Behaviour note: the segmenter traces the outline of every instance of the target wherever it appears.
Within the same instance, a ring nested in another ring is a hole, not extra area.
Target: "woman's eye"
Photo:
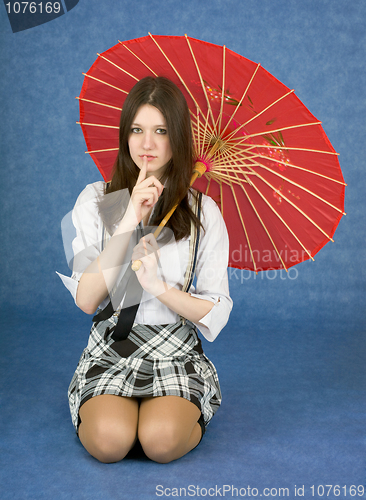
[[[131,132],[136,134],[137,133],[141,133],[141,129],[137,127],[135,127],[131,129]]]
[[[159,134],[167,134],[167,130],[162,128],[160,128],[155,131]]]

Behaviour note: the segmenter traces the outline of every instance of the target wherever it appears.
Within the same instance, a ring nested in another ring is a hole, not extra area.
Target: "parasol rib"
[[[103,106],[120,111],[122,110],[122,108],[114,106],[107,104],[92,100],[82,98],[78,97],[75,98],[81,101],[86,102],[87,102],[95,104],[102,106]]]
[[[224,216],[224,206],[223,189],[222,183],[221,181],[219,182],[220,188],[220,208],[222,216]]]
[[[266,169],[280,177],[282,181],[287,181],[292,184],[313,196],[343,215],[346,215],[345,212],[319,196],[311,191],[296,183],[291,181],[282,175],[277,173],[270,169]],[[215,170],[210,172],[211,176],[215,178],[216,177],[224,180],[225,179],[230,180],[233,178],[226,172],[231,172],[235,175],[239,172],[246,178],[248,173],[238,168],[227,168],[226,170],[222,169],[225,173]],[[256,172],[252,170],[251,174],[254,175],[263,180],[263,178]],[[253,166],[257,166],[265,168],[263,165],[259,164],[253,162]],[[278,190],[269,184],[274,190],[274,191],[278,192]],[[280,196],[288,201],[287,198],[283,195]],[[322,229],[318,227],[324,234],[326,234]],[[248,165],[244,165],[248,168],[251,167]],[[294,206],[299,210],[297,206]],[[235,165],[236,167],[239,165]]]
[[[259,195],[265,202],[283,224],[297,241],[303,249],[309,256],[314,262],[314,259],[311,254],[309,250],[308,250],[297,236],[280,215],[269,202],[262,192],[258,189],[256,185],[252,183],[250,179],[248,177],[248,183],[256,190]]]
[[[182,77],[168,57],[155,39],[151,34],[152,33],[148,33],[151,38],[154,42],[165,58],[168,62],[188,93],[192,99],[198,109],[200,109],[199,105],[193,95],[190,91]]]
[[[232,176],[223,174],[222,173],[218,174],[211,171],[211,172],[205,174],[206,176],[207,177],[212,179],[219,183],[219,182],[223,182],[223,183],[228,185],[229,186],[232,184],[236,184],[240,185],[242,181],[243,182],[247,182],[242,180],[239,181],[233,178]]]
[[[291,201],[284,195],[277,190],[274,186],[267,181],[259,174],[251,169],[252,168],[248,165],[245,166],[253,171],[251,172],[255,175],[271,188],[274,192],[278,193],[281,197],[289,203],[306,218],[320,231],[331,241],[333,242],[334,240],[317,224],[295,204]],[[259,189],[252,183],[244,172],[240,172],[245,176],[246,180],[251,186],[255,187],[258,193],[260,193]],[[230,176],[226,176],[221,174],[216,174],[221,178],[222,175],[223,178],[227,177],[232,178]],[[334,208],[339,211],[340,211],[337,207],[333,207],[333,205],[330,205]],[[284,178],[280,176],[284,181],[289,179]],[[319,197],[319,200],[329,203],[323,200]],[[309,192],[310,194],[314,194],[317,198],[318,196],[313,193]],[[240,178],[238,183],[240,185]],[[300,239],[298,240],[301,245]],[[302,248],[306,250],[305,247]],[[300,187],[302,186],[297,186]]]
[[[293,164],[290,164],[281,160],[268,157],[263,155],[256,154],[251,156],[253,158],[258,157],[281,163],[288,166],[305,171],[334,182],[338,183],[342,185],[347,185],[343,182],[330,177]],[[330,206],[334,209],[345,215],[345,212],[339,209],[322,198],[315,194],[310,191],[307,191],[311,194],[318,198],[322,201]],[[287,180],[291,183],[305,190],[305,188],[288,179]],[[337,153],[321,151],[313,150],[312,151],[316,152],[320,152],[331,154],[337,154]],[[246,161],[249,157],[245,157],[243,152],[241,158]],[[236,149],[239,151],[239,149],[231,146],[230,153]],[[267,169],[277,175],[281,175],[270,169]],[[250,146],[247,151],[255,148],[254,146]],[[265,168],[261,163],[258,163],[258,166]],[[276,147],[279,149],[288,149],[283,147]],[[215,161],[215,167],[219,165]],[[301,125],[301,126],[310,125],[310,124]],[[239,157],[238,156],[233,154],[233,156]],[[239,142],[237,145],[241,143]],[[240,164],[237,165],[240,166]]]
[[[261,111],[257,113],[249,120],[245,123],[242,125],[245,126],[260,116],[264,113],[269,109],[276,105],[276,104],[284,99],[290,95],[294,93],[294,89],[291,90],[273,102]]]
[[[347,184],[343,181],[336,179],[333,178],[320,173],[295,164],[286,162],[282,160],[278,160],[267,156],[258,154],[257,156],[264,159],[268,159],[268,160],[283,164],[286,166],[296,169],[301,170],[308,173],[313,174],[328,180],[339,184],[343,186],[347,186]],[[327,153],[329,152],[321,151],[317,151],[313,150],[313,152],[323,153]],[[290,148],[285,148],[288,149],[292,149]],[[308,150],[306,151],[310,151],[312,150]]]
[[[185,36],[186,40],[193,59],[196,68],[205,97],[209,113],[211,116],[212,123],[215,124],[215,122],[210,102],[207,94],[206,89],[196,58],[188,38],[186,34]],[[217,133],[216,129],[215,128],[215,133]],[[202,112],[201,110],[201,114],[204,116]]]
[[[324,151],[320,149],[315,149],[295,148],[287,146],[273,146],[270,144],[257,144],[249,143],[245,151],[251,151],[257,149],[266,149],[284,151],[304,151],[308,153],[315,153],[326,154],[336,156],[340,154],[332,151]],[[228,140],[228,146],[233,149],[237,149],[239,151],[243,151],[243,148],[238,148],[236,144],[232,140],[230,143]],[[264,158],[268,158],[268,156],[261,156]],[[309,172],[313,172],[310,169]],[[277,161],[282,161],[281,159]],[[298,167],[301,168],[303,167]]]
[[[291,147],[285,146],[287,147],[281,146],[276,146],[269,144],[254,144],[254,143],[250,146],[253,148],[257,147],[258,148],[277,149],[284,150],[282,149],[289,150],[300,151],[311,152],[320,153],[339,156],[339,153],[338,153],[334,151],[328,151],[312,149],[297,147]]]
[[[191,119],[191,133],[193,138],[194,148],[195,151],[199,151],[200,137],[198,133],[196,138],[196,136],[193,124],[193,122]]]
[[[207,134],[207,128],[209,124],[208,118],[209,110],[206,118],[205,116],[204,129],[204,138],[206,138]],[[204,149],[205,143],[203,140],[202,145],[202,147],[200,153],[200,155],[204,155]],[[211,132],[210,130],[211,138],[206,142],[209,143],[213,136],[213,131]]]
[[[196,124],[191,120],[192,129],[197,134],[194,134],[194,141],[196,141],[196,135],[199,143],[200,143],[200,137],[202,137],[202,145],[197,150],[199,154],[203,158],[210,158],[218,148],[218,142],[216,137],[214,136],[213,131],[209,130],[209,134],[206,132],[209,127],[208,116],[204,121],[204,130],[202,131],[199,127],[199,112],[198,109],[197,117],[198,124]],[[214,146],[211,149],[208,154],[204,154],[205,144],[208,149],[214,140],[215,142]]]
[[[205,194],[208,195],[209,190],[211,182],[211,178],[209,176],[206,189]]]
[[[84,76],[92,79],[117,90],[123,92],[124,94],[128,94],[128,92],[109,83],[92,76],[88,74],[84,73],[83,74]]]
[[[255,155],[251,156],[247,156],[244,160],[249,161],[254,165],[257,166],[270,172],[274,175],[291,184],[299,188],[318,199],[332,208],[337,211],[345,215],[345,212],[320,196],[303,186],[288,178],[282,174],[266,166],[259,162],[255,162],[252,160],[260,155]],[[272,158],[264,157],[265,159],[273,161],[278,163],[281,161]],[[228,156],[230,153],[230,159],[236,156],[231,151],[226,153]],[[280,162],[285,164],[287,166],[291,166],[285,162]],[[216,170],[224,170],[225,167],[220,167],[222,168]],[[240,164],[236,164],[237,167],[240,167]],[[250,167],[246,164],[243,164],[246,166]]]
[[[291,180],[279,173],[273,170],[268,167],[266,167],[262,164],[258,163],[259,167],[271,172],[272,173],[278,177],[301,189],[309,194],[314,197],[318,199],[332,208],[337,211],[345,215],[345,212],[339,208],[335,206],[320,196],[310,190],[299,184],[294,181]]]
[[[254,268],[254,270],[257,274],[257,266],[254,257],[250,241],[245,225],[241,212],[237,199],[234,188],[232,184],[230,184],[230,186],[233,196],[235,203],[239,216],[247,242],[249,247],[250,253]]]
[[[248,124],[260,116],[264,113],[269,109],[285,98],[295,92],[292,90],[285,94],[269,105],[246,122],[240,125],[236,130],[229,134],[228,139],[231,139],[232,136],[247,125]]]
[[[82,122],[75,122],[78,124],[85,126],[90,126],[106,128],[119,129],[119,127],[118,126],[106,125],[101,124],[97,124]]]
[[[261,131],[254,134],[250,134],[246,135],[242,139],[236,138],[229,138],[234,141],[235,141],[237,145],[243,144],[244,143],[249,139],[253,137],[263,136],[274,133],[292,129],[300,128],[308,126],[317,125],[321,125],[322,122],[318,121],[316,122],[312,122],[284,127],[278,129]],[[233,132],[236,132],[242,127],[240,127]],[[284,147],[282,147],[282,149],[287,149]]]
[[[246,155],[237,148],[226,149],[227,154],[230,154],[230,159],[235,158],[237,163],[233,163],[239,167],[245,166],[245,161],[250,160],[257,158],[262,158],[269,161],[282,164],[287,167],[304,171],[311,174],[321,177],[344,186],[347,185],[343,182],[320,173],[282,160],[258,154],[246,154]],[[257,165],[266,169],[278,176],[283,177],[283,175],[265,166],[261,162],[256,162],[256,166]],[[215,167],[218,170],[225,168],[225,164],[221,165],[219,161],[215,162]],[[291,183],[297,185],[295,182],[289,179],[285,179]],[[235,149],[239,153],[234,153]]]
[[[225,127],[221,133],[222,137],[224,135],[229,125],[233,119],[236,113],[242,104],[243,101],[247,93],[250,86],[251,85],[258,70],[261,65],[259,64],[258,63],[246,88],[240,100],[237,105],[228,122]]]
[[[125,48],[135,57],[153,74],[156,78],[158,76],[144,61],[133,52],[130,48],[126,46],[123,42],[119,41],[120,44]]]
[[[264,223],[250,197],[243,184],[241,187],[245,194],[257,217],[266,233],[282,264],[287,273],[287,268],[278,249],[273,240],[268,229]],[[249,180],[246,181],[249,183]]]
[[[199,118],[199,114],[201,114],[203,117],[205,122],[205,129],[204,129],[206,132],[202,131],[196,123],[192,124],[196,127],[196,131],[197,135],[200,134],[205,137],[207,133],[207,128],[212,137],[213,135],[214,137],[214,132],[209,123],[208,119],[209,118],[202,115],[202,113],[199,109],[198,113],[198,117],[191,112],[190,111],[190,115],[196,119],[198,123],[200,122]]]
[[[245,171],[241,169],[227,168],[227,170],[218,171],[214,170],[212,170],[208,173],[214,178],[219,179],[225,179],[229,182],[231,181],[236,182],[236,178],[233,178],[233,174],[237,173],[238,172],[242,174],[243,176],[246,175],[257,175],[250,172],[245,172]],[[239,181],[241,182],[244,180],[242,179]]]
[[[334,179],[318,172],[315,172],[300,166],[278,160],[264,156],[258,155],[260,158],[264,158],[277,163],[282,163],[288,167],[304,171],[311,174],[321,177],[344,186],[347,186],[344,182]],[[259,163],[259,166],[265,169],[286,180],[292,184],[297,186],[315,196],[318,197],[318,195],[316,195],[312,192],[308,190],[304,187],[294,182],[268,167],[265,167],[263,164]],[[318,198],[328,204],[333,208],[339,211],[345,215],[343,211],[332,205],[321,197]]]
[[[223,49],[223,65],[222,74],[223,72],[222,79],[221,100],[220,113],[219,113],[217,130],[221,130],[221,123],[222,119],[223,107],[225,92],[225,81],[226,61],[226,47],[224,44]]]
[[[197,125],[196,123],[197,131],[201,130],[200,129],[200,120],[199,111],[196,107],[196,117]],[[198,142],[197,146],[196,151],[200,151],[200,135],[201,134],[197,133],[197,138]],[[192,126],[192,130],[194,130],[194,126],[193,121],[191,122]],[[194,138],[195,138],[194,140],[196,141],[196,134],[193,134]]]
[[[317,224],[302,210],[295,204],[284,195],[268,181],[264,178],[257,172],[256,173],[257,177],[263,181],[266,184],[283,199],[287,201],[290,204],[310,222],[320,231],[331,241],[334,242],[334,240]],[[250,168],[251,169],[252,168],[248,166],[248,168]]]
[[[246,177],[246,182],[252,186],[266,203],[285,226],[298,242],[306,252],[312,260],[314,260],[311,255],[311,254],[306,248],[301,241],[291,229],[288,225],[273,207],[268,201],[267,199],[255,184],[251,182],[251,181],[247,174],[242,174]],[[241,186],[241,183],[239,178],[237,184]]]
[[[85,151],[86,154],[92,154],[105,152],[114,151],[118,151],[119,148],[111,148],[107,149],[97,150],[89,151]]]
[[[98,53],[97,55],[104,60],[126,74],[132,78],[137,81],[139,81],[139,79],[119,66],[104,56]]]

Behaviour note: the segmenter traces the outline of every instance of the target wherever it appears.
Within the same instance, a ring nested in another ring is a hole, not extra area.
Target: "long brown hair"
[[[146,104],[154,106],[161,112],[165,119],[172,153],[172,157],[167,166],[161,180],[166,186],[155,207],[153,218],[150,225],[158,225],[171,208],[179,201],[178,206],[171,217],[167,225],[173,231],[176,241],[190,235],[191,221],[197,225],[201,224],[191,209],[188,202],[188,192],[194,164],[194,150],[188,105],[182,93],[174,83],[163,77],[147,77],[140,80],[129,93],[123,105],[120,122],[119,137],[119,151],[115,162],[112,180],[106,189],[106,193],[110,193],[127,188],[131,194],[136,182],[140,170],[133,161],[130,155],[128,141],[131,131],[131,126],[140,107]]]

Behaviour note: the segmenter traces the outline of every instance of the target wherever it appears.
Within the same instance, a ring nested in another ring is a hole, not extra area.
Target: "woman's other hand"
[[[157,273],[159,262],[159,257],[160,253],[158,245],[153,234],[149,234],[144,236],[135,247],[132,254],[132,261],[138,260],[141,261],[141,266],[137,272],[136,270],[136,275],[143,289],[152,295],[157,296],[166,291],[163,281],[159,278]]]

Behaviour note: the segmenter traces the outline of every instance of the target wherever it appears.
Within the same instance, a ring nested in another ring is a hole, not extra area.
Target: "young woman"
[[[126,98],[121,115],[119,150],[111,183],[97,182],[86,187],[79,197],[72,214],[76,235],[73,241],[73,276],[62,280],[72,293],[78,306],[88,314],[104,309],[110,298],[121,297],[113,305],[114,314],[107,318],[95,317],[87,346],[82,355],[69,388],[69,400],[73,422],[82,444],[92,456],[103,462],[115,462],[123,459],[138,439],[146,455],[155,462],[166,463],[181,457],[198,445],[207,425],[222,401],[216,369],[203,353],[197,330],[212,342],[227,322],[232,307],[227,280],[228,242],[227,231],[218,207],[209,197],[203,196],[200,203],[197,193],[189,189],[193,169],[194,155],[188,106],[182,93],[171,81],[161,77],[147,77],[137,83]],[[119,317],[124,321],[124,292],[130,288],[123,279],[132,258],[142,263],[136,275],[143,291],[132,329],[125,340],[115,340],[113,336]],[[171,236],[162,234],[156,241],[148,226],[157,226],[178,200],[178,206],[167,224]],[[190,241],[199,234],[199,244],[196,248],[195,288],[185,280],[191,269],[193,246]],[[145,230],[145,236],[140,238],[138,231]]]

